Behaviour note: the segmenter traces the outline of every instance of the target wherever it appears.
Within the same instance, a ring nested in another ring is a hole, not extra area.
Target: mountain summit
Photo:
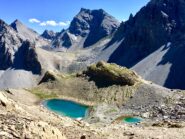
[[[56,33],[51,30],[49,31],[50,30],[45,30],[42,34],[41,36],[44,38],[49,39],[47,40],[51,40],[55,38],[56,34]]]
[[[38,36],[38,34],[34,31],[31,29],[30,29],[24,25],[21,21],[17,20],[15,20],[10,26],[16,30],[21,36],[23,38],[26,40],[27,39],[31,40],[29,41],[34,41]]]
[[[78,45],[80,47],[88,47],[96,43],[101,40],[101,39],[110,35],[118,28],[120,23],[112,16],[107,13],[103,10],[102,9],[96,10],[91,10],[82,8],[79,13],[75,16],[70,25],[69,29],[68,29],[65,31],[60,33],[60,35],[56,38],[54,39],[54,43],[52,44],[59,46],[63,46],[67,48],[69,48],[72,46],[76,46]]]
[[[84,47],[87,47],[95,43],[101,39],[111,34],[118,28],[119,24],[119,22],[112,16],[107,13],[103,10],[102,9],[96,10],[91,10],[82,8],[80,12],[76,15],[74,19],[73,19],[69,28],[69,32],[78,36],[79,35],[83,37],[87,37],[86,41],[84,43]]]
[[[17,19],[16,19],[10,26],[20,35],[23,40],[29,40],[31,42],[36,44],[37,46],[48,45],[48,42],[41,37],[39,35],[37,32],[31,29],[26,26],[20,21]]]

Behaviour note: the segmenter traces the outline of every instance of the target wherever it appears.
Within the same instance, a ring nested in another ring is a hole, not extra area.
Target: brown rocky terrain
[[[22,90],[8,90],[9,93],[5,92],[1,92],[0,100],[1,104],[0,117],[1,120],[0,125],[0,137],[3,138],[13,139],[16,138],[35,138],[52,139],[56,138],[61,139],[77,139],[77,138],[81,139],[85,138],[90,139],[112,139],[116,138],[121,139],[137,138],[139,139],[146,138],[153,139],[151,138],[162,139],[184,139],[185,128],[182,122],[180,125],[179,123],[175,124],[169,122],[164,122],[152,124],[140,124],[139,126],[135,125],[129,125],[122,123],[113,123],[105,124],[99,123],[93,124],[89,124],[86,122],[74,120],[70,119],[66,117],[61,117],[47,110],[41,106],[36,104],[38,98],[26,91]],[[16,97],[19,92],[22,97]],[[13,100],[11,98],[11,97],[15,99]],[[17,103],[15,100],[18,100]]]

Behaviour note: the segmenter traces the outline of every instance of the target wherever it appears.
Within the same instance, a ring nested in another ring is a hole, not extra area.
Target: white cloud
[[[40,21],[39,20],[35,18],[33,18],[29,19],[29,22],[32,23],[40,23]]]
[[[38,25],[42,26],[46,26],[47,25],[46,22],[43,22]]]
[[[67,22],[59,22],[59,26],[66,26],[70,25],[70,21],[65,21]]]
[[[45,21],[40,23],[39,25],[42,26],[68,26],[70,23],[70,21],[62,22],[64,21],[58,22],[57,22],[53,20],[48,20],[50,21]]]
[[[30,21],[28,22],[33,23],[37,23],[41,26],[51,26],[55,27],[56,26],[60,26],[64,27],[70,25],[70,21],[63,21],[57,22],[53,20],[43,21],[37,20],[39,19],[32,18],[28,20]]]
[[[59,24],[52,20],[48,20],[50,21],[41,22],[45,25],[50,26],[57,26]]]

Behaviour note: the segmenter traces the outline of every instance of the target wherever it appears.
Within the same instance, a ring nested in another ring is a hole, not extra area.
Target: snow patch
[[[168,18],[169,17],[165,12],[161,11],[163,17]]]

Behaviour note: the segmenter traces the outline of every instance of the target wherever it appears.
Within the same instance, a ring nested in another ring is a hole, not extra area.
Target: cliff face
[[[185,27],[185,0],[151,0],[148,4],[141,9],[134,17],[132,15],[129,20],[121,24],[120,28],[119,28],[111,42],[110,45],[116,41],[121,39],[125,39],[124,40],[109,58],[109,62],[113,62],[130,68],[143,60],[148,56],[164,46],[166,46],[163,50],[169,49],[162,57],[160,60],[158,57],[159,55],[154,58],[146,63],[145,61],[146,66],[148,66],[149,70],[146,70],[144,64],[142,69],[140,65],[140,69],[135,68],[136,71],[140,73],[147,73],[145,74],[140,74],[144,77],[157,83],[157,80],[164,80],[164,82],[160,84],[171,88],[179,88],[183,89],[182,81],[185,81],[184,71],[185,65],[179,61],[184,61],[185,57],[180,53],[185,51],[184,43],[183,43],[185,39],[184,35]],[[160,66],[165,67],[169,62],[172,66],[166,69],[162,68],[166,73],[162,73],[165,75],[163,79],[157,76],[156,72],[160,73],[157,68]],[[149,66],[149,65],[155,61],[159,61],[154,65]]]
[[[4,22],[5,21],[0,20],[0,69],[6,69],[13,65],[14,55],[21,45],[22,41],[22,40],[18,34],[10,27]]]
[[[184,24],[184,22],[183,24],[185,14],[182,12],[184,11],[183,4],[185,3],[179,3],[180,1],[171,0],[171,1],[166,0],[160,1],[162,0],[158,0],[156,1],[152,1],[150,2],[138,12],[135,16],[131,16],[129,20],[122,24],[118,30],[123,30],[120,32],[122,32],[124,40],[123,42],[111,57],[110,61],[119,63],[120,64],[130,67],[132,66],[145,57],[149,54],[153,52],[160,47],[168,42],[171,42],[173,39],[175,34],[183,28]],[[115,35],[116,38],[119,35]]]
[[[28,41],[24,41],[21,46],[15,54],[15,57],[14,62],[12,67],[16,69],[24,69],[28,71],[32,71],[32,73],[36,74],[40,74],[41,72],[41,66],[40,62],[38,58],[38,53],[37,55],[35,44],[32,43]]]

